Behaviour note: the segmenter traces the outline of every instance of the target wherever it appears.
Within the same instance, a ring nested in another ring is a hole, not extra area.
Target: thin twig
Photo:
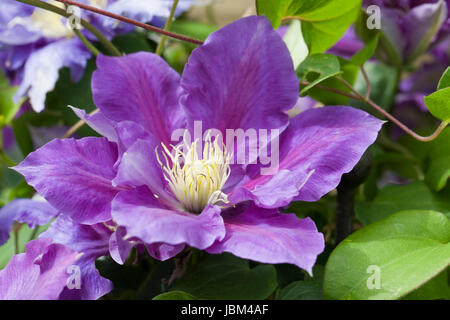
[[[79,8],[99,14],[130,24],[140,27],[144,29],[156,32],[179,40],[188,42],[193,43],[198,45],[202,45],[203,43],[202,41],[195,39],[182,35],[167,31],[157,27],[150,25],[128,18],[103,10],[95,7],[83,4],[75,1],[67,0],[54,0],[56,1],[67,4],[79,7]]]
[[[165,24],[164,30],[169,32],[171,24],[174,17],[174,16],[179,0],[174,0],[169,16]],[[166,35],[162,35],[155,52],[157,55],[161,56],[166,40],[167,36]]]
[[[358,100],[360,99],[356,96],[350,93],[333,88],[318,84],[314,86],[322,90],[338,94],[348,97],[352,99]],[[302,81],[301,84],[302,86],[306,86],[310,85],[310,82],[304,81]]]
[[[365,70],[364,65],[362,65],[361,68],[362,73],[366,83],[366,93],[365,97],[368,101],[370,99],[371,93],[371,86],[369,78]]]

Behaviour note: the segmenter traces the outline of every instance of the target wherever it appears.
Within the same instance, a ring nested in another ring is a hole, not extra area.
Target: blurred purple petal
[[[25,223],[32,229],[38,226],[47,224],[58,215],[58,211],[45,201],[41,201],[30,199],[15,199],[0,209],[0,245],[4,244],[8,240],[11,227],[13,222],[16,221],[20,223]]]
[[[95,266],[95,259],[109,254],[109,243],[112,232],[104,224],[88,225],[78,224],[67,216],[61,215],[56,220],[49,228],[49,229],[40,235],[40,238],[49,238],[55,243],[59,243],[65,245],[81,254],[81,257],[76,261],[76,265],[79,266],[81,273],[81,285],[80,289],[74,288],[70,289],[66,287],[61,295],[61,299],[68,300],[76,299],[91,300],[98,299],[112,290],[112,283],[108,280],[100,276]]]
[[[26,252],[13,256],[10,262],[4,269],[0,271],[0,300],[57,300],[66,284],[69,275],[67,272],[67,268],[75,263],[77,253],[60,244],[53,244],[51,240],[47,239],[40,239],[29,242],[26,246]]]
[[[59,70],[63,67],[69,67],[75,80],[79,80],[87,60],[90,56],[90,53],[77,38],[76,39],[61,40],[48,45],[30,55],[25,65],[23,80],[15,96],[16,100],[26,96],[30,97],[31,104],[34,110],[38,112],[42,111],[45,107],[45,102],[46,94],[54,89],[55,84],[59,76]]]

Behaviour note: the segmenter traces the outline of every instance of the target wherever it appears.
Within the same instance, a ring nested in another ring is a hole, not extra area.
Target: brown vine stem
[[[350,84],[344,79],[341,76],[336,78],[347,87],[353,94],[357,96],[358,100],[359,100],[368,104],[377,111],[394,123],[406,133],[415,139],[424,142],[428,142],[432,141],[437,138],[444,129],[448,126],[449,122],[442,122],[433,134],[429,136],[423,136],[419,135],[413,131],[399,120],[385,110],[370,99],[367,98],[360,93]]]
[[[370,99],[371,93],[371,86],[369,78],[365,70],[364,65],[360,67],[362,68],[361,69],[362,73],[365,80],[366,86],[366,93],[365,97],[368,101]]]
[[[89,11],[112,18],[120,21],[140,27],[144,29],[152,31],[170,37],[183,41],[193,43],[198,45],[202,45],[203,43],[202,41],[178,34],[147,24],[119,15],[103,10],[98,8],[74,1],[68,0],[54,0],[56,1],[70,5],[76,6],[82,9]]]

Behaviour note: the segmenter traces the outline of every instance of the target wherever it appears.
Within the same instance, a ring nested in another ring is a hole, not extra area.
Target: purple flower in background
[[[30,228],[34,228],[39,225],[44,225],[51,222],[51,220],[57,216],[58,212],[41,197],[39,195],[31,199],[16,199],[6,205],[0,209],[0,246],[4,244],[9,238],[10,230],[13,223],[15,221],[22,223],[27,223]]]
[[[431,51],[431,55],[434,59],[434,61],[425,63],[419,69],[403,80],[401,82],[399,87],[400,91],[396,98],[396,105],[403,107],[416,107],[423,111],[429,111],[425,104],[424,97],[436,91],[439,81],[443,74],[450,64],[450,32],[449,34],[449,38]]]
[[[323,250],[325,241],[310,218],[299,220],[295,215],[280,213],[278,209],[294,201],[316,201],[337,186],[343,174],[352,170],[364,152],[375,140],[383,122],[360,110],[342,106],[308,109],[290,120],[287,113],[298,101],[299,85],[288,49],[265,17],[250,16],[237,21],[211,34],[202,46],[193,51],[181,77],[157,55],[142,52],[122,57],[99,56],[92,82],[93,98],[100,112],[91,117],[78,108],[73,110],[104,138],[54,140],[28,156],[16,169],[61,214],[47,232],[42,235],[84,254],[85,261],[80,263],[94,281],[100,281],[92,264],[96,257],[109,254],[119,263],[123,263],[133,245],[145,245],[152,256],[162,260],[173,257],[188,245],[214,254],[230,252],[239,257],[266,263],[290,263],[311,272],[317,257]],[[233,148],[223,148],[218,142],[218,136],[225,137],[228,130],[264,130],[279,133],[265,141],[257,140],[259,145],[273,145],[279,139],[279,165],[268,169],[261,153],[257,154],[258,162],[249,155],[244,164],[235,163],[240,149],[255,149],[254,142],[238,141]],[[191,141],[188,137],[200,122],[205,132],[200,140]],[[172,135],[180,130],[182,143],[176,146]],[[83,297],[96,296],[85,292]],[[107,284],[95,288],[107,288]]]
[[[411,62],[420,54],[428,53],[433,60],[427,59],[426,63],[420,66],[418,70],[414,71],[406,78],[402,80],[399,86],[399,93],[396,97],[396,106],[404,110],[413,107],[424,111],[428,111],[423,98],[436,90],[437,85],[443,73],[450,64],[450,17],[449,13],[450,1],[438,1],[434,0],[426,1],[413,1],[407,0],[399,1],[377,0],[365,0],[363,6],[378,5],[381,9],[381,19],[383,36],[378,53],[385,63],[391,64]],[[363,47],[362,41],[358,39],[353,28],[350,28],[339,42],[329,52],[348,59]],[[399,111],[400,116],[408,112]]]
[[[116,241],[116,233],[114,233],[103,224],[93,225],[82,225],[74,222],[69,218],[65,216],[61,216],[39,237],[48,240],[40,240],[41,243],[48,243],[44,241],[56,242],[60,244],[70,246],[72,250],[83,253],[74,261],[70,265],[78,266],[80,271],[80,280],[82,285],[78,288],[63,288],[58,286],[53,293],[48,291],[45,292],[48,298],[57,299],[97,299],[112,290],[112,283],[108,280],[101,277],[95,267],[95,260],[100,257],[109,254],[114,255],[118,251],[117,245],[122,243]],[[50,223],[53,219],[59,215],[58,211],[54,208],[38,195],[31,199],[16,199],[6,205],[0,209],[0,247],[8,240],[11,226],[14,221],[21,223],[25,223],[32,229],[40,225],[44,225]],[[10,295],[3,296],[0,288],[0,299],[5,298],[15,298]],[[11,268],[17,268],[16,263],[12,263]],[[31,293],[25,292],[23,293],[29,296]],[[20,280],[24,275],[19,275]]]
[[[2,143],[3,149],[6,150],[10,149],[14,144],[14,135],[11,127],[4,127],[0,130],[2,130],[2,134],[1,135],[3,140]]]
[[[34,110],[40,113],[45,107],[45,94],[53,89],[58,78],[59,68],[68,67],[71,71],[72,78],[75,82],[81,78],[87,61],[91,56],[90,52],[75,35],[67,25],[64,19],[54,13],[11,0],[2,0],[0,16],[0,64],[11,80],[11,84],[20,86],[15,96],[16,101],[23,97],[28,97]],[[81,0],[81,2],[96,6],[146,22],[160,21],[169,15],[172,1],[158,0],[135,0],[131,1],[115,0]],[[115,34],[131,30],[130,26],[112,23],[110,19],[83,12],[82,17],[88,20],[95,26],[111,37]],[[185,10],[192,4],[192,0],[180,1],[179,11]],[[55,5],[62,6],[62,4],[55,1],[46,1]],[[92,35],[86,32],[86,36],[92,39]]]
[[[39,239],[29,242],[26,246],[26,252],[24,253],[15,255],[4,269],[0,271],[0,300],[54,300],[59,298],[61,293],[66,286],[70,275],[67,269],[76,262],[77,253],[61,244],[53,244],[50,239]]]
[[[426,51],[431,45],[435,45],[448,37],[450,29],[450,21],[449,10],[450,0],[404,0],[400,1],[384,0],[365,0],[362,4],[366,7],[373,5],[378,5],[381,9],[381,30],[383,35],[380,42],[386,61],[394,65],[410,64],[419,56]]]
[[[328,52],[335,55],[348,59],[358,52],[364,47],[364,43],[359,39],[355,33],[354,27],[352,25],[342,37]]]

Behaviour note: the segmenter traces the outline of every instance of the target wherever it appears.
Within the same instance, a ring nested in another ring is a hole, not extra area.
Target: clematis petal
[[[109,243],[112,233],[104,224],[88,225],[83,225],[78,223],[64,215],[60,215],[51,225],[48,230],[41,234],[39,238],[46,239],[50,239],[55,243],[60,243],[82,254],[77,260],[75,264],[79,267],[80,273],[80,288],[73,287],[73,288],[66,287],[62,293],[60,298],[66,300],[80,299],[87,300],[91,300],[98,299],[112,290],[112,283],[108,280],[100,276],[95,266],[95,259],[109,254]]]
[[[120,192],[114,200],[112,205],[113,211],[113,219],[118,225],[126,228],[128,237],[137,238],[150,245],[156,243],[163,243],[176,246],[177,245],[186,244],[202,250],[208,247],[215,241],[223,238],[225,234],[223,220],[220,214],[220,208],[213,206],[207,206],[200,215],[192,214],[180,211],[174,211],[162,208],[158,201],[153,195],[147,187],[141,187],[133,190]]]
[[[403,18],[403,22],[402,29],[408,40],[408,43],[405,52],[407,58],[407,62],[411,62],[415,58],[426,50],[435,38],[447,18],[448,11],[445,2],[438,1],[435,3],[425,3],[411,9]],[[419,28],[416,26],[422,26]]]
[[[145,140],[137,140],[122,156],[122,158],[118,168],[117,176],[113,179],[113,185],[121,185],[129,187],[135,187],[146,186],[151,190],[153,194],[157,194],[162,203],[169,204],[173,202],[173,198],[166,191],[166,185],[167,183],[164,178],[161,167],[158,163],[156,157],[156,151],[159,146],[158,140],[150,136]]]
[[[110,220],[110,208],[112,199],[120,189],[112,186],[111,180],[117,175],[113,167],[117,157],[117,148],[115,144],[109,142],[104,138],[95,138],[91,137],[78,140],[72,139],[60,140],[56,139],[31,154],[14,169],[23,175],[29,184],[35,188],[53,207],[81,223],[92,224]]]
[[[259,262],[275,264],[280,263],[290,263],[302,268],[311,273],[317,257],[324,249],[324,239],[322,234],[318,232],[316,227],[311,219],[307,218],[300,220],[293,214],[282,214],[274,209],[265,209],[259,208],[254,205],[248,207],[233,209],[228,209],[222,214],[225,222],[226,235],[223,240],[215,242],[206,252],[216,254],[224,252],[229,252],[241,258],[254,260]]]
[[[30,228],[34,228],[39,225],[45,225],[58,215],[58,211],[52,207],[49,203],[43,201],[39,201],[31,199],[16,199],[6,205],[0,209],[0,245],[4,244],[8,240],[11,227],[13,222],[16,221],[22,223],[27,223]]]
[[[11,228],[15,220],[17,215],[17,211],[15,210],[11,210],[13,205],[9,206],[7,206],[3,207],[0,211],[0,245],[2,245],[8,241],[10,233]]]
[[[122,121],[115,124],[114,128],[116,132],[118,139],[118,143],[120,154],[124,152],[140,139],[143,140],[148,140],[154,144],[158,144],[161,142],[156,138],[142,127],[134,122],[130,121]]]
[[[84,110],[69,106],[80,119],[86,122],[92,129],[112,142],[117,142],[118,140],[114,125],[111,121],[104,116],[101,112],[97,112],[97,113],[91,116],[87,114]]]
[[[129,253],[133,246],[131,243],[123,239],[126,233],[125,228],[120,227],[111,235],[109,243],[109,251],[113,260],[120,264],[124,264],[129,254]]]
[[[343,106],[335,106],[307,110],[292,119],[290,125],[282,134],[280,138],[279,166],[262,176],[261,165],[250,166],[247,173],[249,178],[229,194],[229,199],[234,203],[246,200],[252,200],[262,207],[273,208],[285,206],[293,200],[310,201],[317,201],[324,195],[334,189],[338,184],[342,175],[352,170],[369,146],[374,143],[383,122],[361,110]]]
[[[185,244],[173,245],[171,245],[163,243],[153,243],[155,244],[147,245],[147,249],[148,253],[154,258],[163,261],[167,260],[175,256],[179,253],[185,248]]]
[[[183,92],[180,97],[180,101],[188,115],[188,123],[201,120],[204,129],[215,128],[224,133],[226,129],[263,129],[284,128],[288,122],[288,117],[285,112],[295,105],[298,97],[299,85],[288,49],[279,35],[272,27],[268,19],[262,16],[251,16],[239,20],[224,27],[210,35],[203,45],[194,50],[185,68],[182,76],[181,85]]]
[[[35,111],[39,112],[43,110],[45,106],[45,99],[48,92],[54,89],[55,84],[59,76],[59,70],[63,67],[68,67],[72,70],[72,75],[80,77],[88,59],[90,58],[90,53],[78,39],[69,39],[54,42],[32,53],[25,64],[23,80],[14,98],[18,100],[23,97],[28,96],[32,106]]]
[[[100,55],[97,59],[98,69],[93,73],[92,88],[94,101],[99,108],[106,117],[116,122],[125,121],[134,121],[165,143],[169,145],[172,131],[184,126],[184,116],[178,104],[177,92],[180,76],[172,69],[167,64],[163,59],[152,53],[141,52],[121,57],[108,57]]]
[[[13,256],[10,262],[4,269],[0,271],[0,300],[54,300],[58,299],[63,289],[66,285],[68,277],[67,268],[75,263],[77,253],[60,244],[52,244],[52,241],[48,239],[40,239],[29,242],[26,246],[26,252]]]

